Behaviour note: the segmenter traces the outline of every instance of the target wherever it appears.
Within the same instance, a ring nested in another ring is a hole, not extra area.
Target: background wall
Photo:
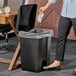
[[[55,30],[54,31],[54,37],[58,38],[57,37],[58,33],[58,25],[61,11],[62,5],[62,0],[58,0],[57,3],[56,3],[47,9],[44,13],[45,15],[42,23],[40,25],[36,20],[35,25],[35,27],[40,28],[47,28]],[[8,5],[14,9],[18,9],[20,5],[21,5],[23,0],[8,0]],[[26,3],[29,1],[29,3],[36,3],[38,5],[37,12],[37,16],[39,12],[38,11],[40,7],[45,5],[46,4],[48,0],[26,0],[28,1]],[[75,40],[76,40],[74,33],[73,28],[72,28],[68,37],[68,39]],[[3,0],[0,0],[1,3]]]
[[[0,0],[0,7],[4,6],[3,5],[3,0]]]
[[[14,9],[18,9],[20,5],[21,5],[23,0],[8,0],[8,6],[9,6]]]
[[[35,27],[40,28],[47,28],[55,30],[54,31],[54,37],[56,37],[57,39],[58,33],[58,25],[61,11],[62,5],[62,0],[58,0],[57,3],[56,3],[47,9],[44,13],[45,14],[43,22],[40,24],[36,21],[35,26]],[[45,5],[46,4],[48,0],[29,0],[29,3],[36,3],[38,5],[37,14],[37,16],[39,12],[38,11],[40,7]],[[72,28],[70,33],[68,37],[68,39],[76,40],[74,33],[73,28]]]
[[[0,3],[3,3],[3,0],[0,0]]]
[[[12,9],[18,9],[19,7],[22,4],[23,0],[5,0],[6,1],[5,3],[7,3],[8,6],[10,6]],[[0,0],[0,4],[3,4],[4,0]],[[25,0],[25,1],[27,1]],[[8,2],[8,3],[7,2]]]

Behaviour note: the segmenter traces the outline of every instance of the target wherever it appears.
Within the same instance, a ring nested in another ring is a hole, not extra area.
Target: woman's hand
[[[43,13],[46,9],[49,9],[47,8],[51,6],[51,2],[48,2],[45,6],[41,7],[40,6],[39,13]]]
[[[43,13],[46,9],[45,5],[44,7],[40,7],[39,12],[39,13]]]

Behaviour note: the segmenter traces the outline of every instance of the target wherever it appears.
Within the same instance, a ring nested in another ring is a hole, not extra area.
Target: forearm
[[[46,9],[50,7],[52,4],[52,3],[48,1],[48,2],[45,6]]]
[[[52,3],[55,3],[57,1],[55,0],[48,0],[47,4],[39,9],[39,12],[42,13],[52,5]]]

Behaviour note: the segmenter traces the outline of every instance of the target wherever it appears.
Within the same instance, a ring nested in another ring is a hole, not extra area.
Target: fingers
[[[39,10],[39,13],[43,13],[43,9],[42,6]]]
[[[39,10],[39,13],[43,13],[45,11],[45,7],[41,7]]]

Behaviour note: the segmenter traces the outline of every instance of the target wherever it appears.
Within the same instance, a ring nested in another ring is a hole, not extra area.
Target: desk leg
[[[14,21],[10,19],[9,21],[10,25],[14,31],[16,36],[19,41],[20,39],[18,33],[16,32],[16,28],[13,26],[15,25]]]
[[[10,64],[8,70],[11,71],[18,65],[15,63],[21,64],[21,62],[18,63],[17,60],[19,55],[20,49],[20,42],[19,42],[14,54]]]
[[[20,42],[19,42],[14,54],[10,64],[8,70],[11,71],[16,68],[20,63],[21,65],[21,62],[16,60],[18,60],[18,58],[20,50]],[[9,19],[10,26],[11,26],[14,31],[16,36],[19,41],[20,41],[20,38],[17,32],[16,33],[16,28],[14,26],[15,24],[13,20],[11,19]]]

